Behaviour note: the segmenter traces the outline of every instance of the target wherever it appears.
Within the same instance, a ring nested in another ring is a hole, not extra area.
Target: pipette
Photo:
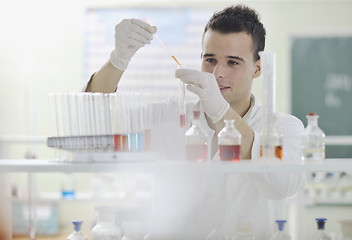
[[[159,37],[156,33],[154,35],[164,49],[168,51],[170,55],[175,61],[178,65],[179,67],[183,67],[182,66],[179,62],[175,57],[173,53],[171,51],[164,43]]]
[[[180,112],[179,121],[180,127],[185,128],[185,85],[182,81],[180,88]],[[177,60],[172,52],[164,43],[155,32],[154,35],[161,45],[169,54],[178,65],[181,69],[182,66],[178,60]]]

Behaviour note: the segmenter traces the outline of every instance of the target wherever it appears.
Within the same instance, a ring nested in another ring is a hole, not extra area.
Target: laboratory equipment
[[[310,113],[306,116],[307,118],[307,122],[308,120],[307,126],[303,132],[301,134],[301,160],[304,161],[315,161],[324,160],[325,158],[325,134],[322,129],[319,128],[318,124],[318,120],[319,116],[315,113]]]
[[[179,113],[180,111],[179,118],[179,123],[180,127],[185,128],[185,118],[186,120],[185,113],[186,113],[185,108],[186,110],[185,103],[185,92],[186,86],[185,88],[185,83],[181,82],[179,88]],[[172,52],[165,44],[156,33],[154,35],[163,48],[167,51],[172,58],[177,64],[180,69],[182,66],[178,60],[177,60]]]
[[[185,133],[185,148],[186,160],[195,160],[202,161],[207,159],[208,151],[207,144],[208,146],[208,138],[207,134],[203,128],[202,128],[200,120],[200,111],[194,111],[193,114],[192,125],[190,129]]]
[[[116,208],[112,206],[99,206],[94,209],[98,211],[98,217],[96,225],[93,228],[91,233],[92,239],[93,240],[121,240],[121,234],[120,230],[115,224],[115,216]]]
[[[276,77],[275,73],[276,69],[276,65],[275,63],[276,57],[274,53],[261,51],[263,52],[259,52],[261,63],[261,70],[263,78],[263,109],[262,113],[263,115],[262,119],[261,144],[261,158],[268,159],[275,159],[275,142],[274,123],[275,101],[275,91]]]
[[[81,220],[73,220],[72,222],[74,226],[74,232],[70,234],[67,238],[67,240],[88,240],[88,239],[81,231],[81,224],[84,222]]]
[[[70,200],[74,199],[75,195],[74,178],[72,174],[70,173],[65,173],[63,179],[61,187],[62,197],[63,199]]]
[[[337,221],[340,223],[341,228],[343,237],[342,240],[352,240],[352,219],[345,219]]]
[[[241,138],[242,138],[241,134],[235,127],[235,120],[224,120],[225,124],[225,127],[219,132],[218,137],[218,143],[219,159],[223,161],[232,161],[236,162],[239,161],[240,157],[241,147]]]
[[[273,116],[274,122],[274,124],[272,128],[272,133],[271,137],[273,142],[274,148],[274,156],[279,159],[282,159],[283,155],[283,136],[281,132],[277,130],[277,129],[275,126],[276,119],[276,115]],[[262,158],[263,152],[263,147],[261,144],[260,149],[260,155]]]
[[[317,230],[313,235],[311,239],[312,240],[329,240],[333,239],[325,232],[325,224],[327,219],[325,218],[316,218],[317,226]]]
[[[286,222],[286,220],[276,220],[276,222],[278,226],[278,230],[273,236],[271,239],[272,240],[288,240],[293,239],[285,232],[284,231],[284,226]]]
[[[144,237],[142,233],[142,226],[140,222],[134,222],[130,221],[128,222],[123,222],[123,225],[122,223],[125,232],[125,236],[121,238],[123,239],[121,240],[143,240]]]

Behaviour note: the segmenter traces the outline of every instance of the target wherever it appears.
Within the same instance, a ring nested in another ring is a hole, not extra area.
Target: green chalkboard
[[[292,39],[291,50],[291,57],[292,69],[291,73],[292,91],[292,114],[301,119],[306,126],[306,115],[310,112],[315,112],[320,116],[319,121],[319,125],[327,135],[352,135],[352,37],[296,37]],[[343,157],[352,157],[352,146],[327,146],[326,155],[328,158]]]

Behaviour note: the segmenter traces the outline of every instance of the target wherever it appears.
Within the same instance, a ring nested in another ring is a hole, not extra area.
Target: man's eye
[[[238,62],[231,60],[227,62],[230,64],[228,65],[238,65]]]
[[[211,63],[213,63],[217,60],[210,58],[209,58],[204,61]]]

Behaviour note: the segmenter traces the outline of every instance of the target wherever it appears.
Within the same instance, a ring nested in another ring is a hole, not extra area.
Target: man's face
[[[253,79],[260,75],[260,61],[254,61],[253,55],[252,38],[251,36],[244,32],[223,34],[209,29],[204,35],[202,47],[202,71],[212,73],[215,75],[218,85],[223,96],[230,105],[235,108],[248,104],[250,97],[252,83]]]

